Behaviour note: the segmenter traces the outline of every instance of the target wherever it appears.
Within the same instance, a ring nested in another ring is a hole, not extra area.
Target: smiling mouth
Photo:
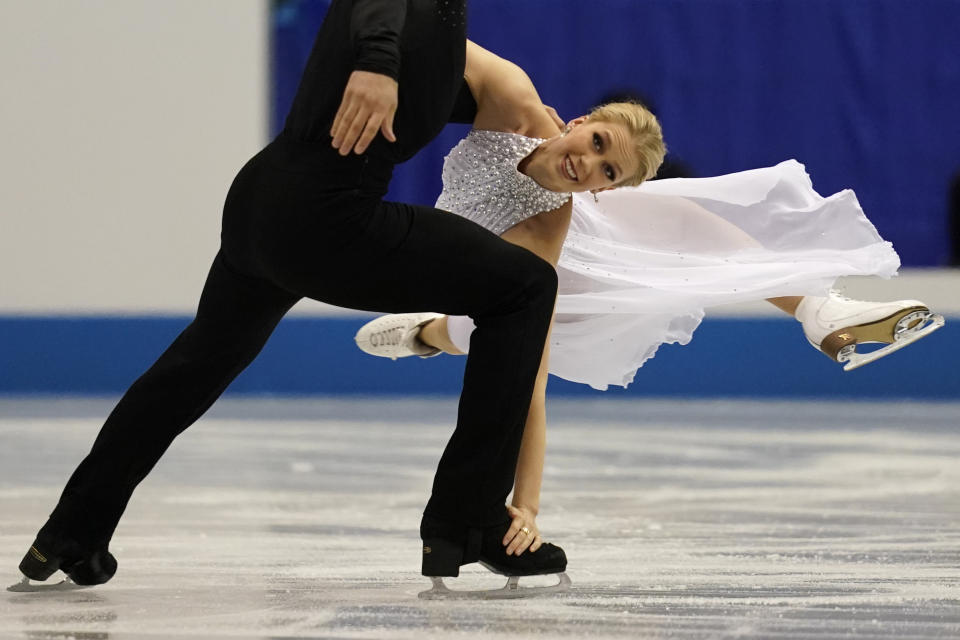
[[[568,155],[566,155],[561,163],[561,169],[566,178],[574,182],[578,182],[578,177],[576,172],[572,161]]]

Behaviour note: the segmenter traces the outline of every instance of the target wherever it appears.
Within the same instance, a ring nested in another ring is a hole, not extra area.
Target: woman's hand
[[[511,505],[506,507],[509,514],[513,520],[501,543],[506,547],[506,555],[520,555],[528,549],[532,552],[536,551],[542,544],[540,533],[535,521],[536,514],[530,509],[523,507],[516,507]]]
[[[389,76],[365,71],[353,71],[345,88],[343,98],[335,117],[331,130],[332,146],[337,149],[341,155],[346,156],[353,150],[362,155],[379,130],[389,142],[397,142],[393,130],[393,122],[398,103],[398,83]]]
[[[556,125],[562,130],[567,126],[563,119],[561,119],[557,112],[552,106],[544,105],[544,108],[547,114]]]

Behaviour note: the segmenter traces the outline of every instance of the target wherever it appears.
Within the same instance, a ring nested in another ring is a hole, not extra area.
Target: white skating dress
[[[837,277],[851,275],[893,276],[899,267],[899,257],[865,216],[853,192],[848,189],[825,198],[815,192],[802,164],[790,159],[775,166],[710,178],[660,180],[600,193],[598,203],[590,193],[574,194],[572,220],[558,265],[559,295],[551,340],[549,370],[557,376],[604,390],[610,384],[628,386],[640,366],[664,343],[688,344],[708,307],[780,296],[825,295]],[[543,141],[514,134],[474,130],[446,157],[443,172],[444,188],[436,206],[470,219],[499,234],[530,216],[559,207],[570,195],[547,191],[517,170],[518,163]]]

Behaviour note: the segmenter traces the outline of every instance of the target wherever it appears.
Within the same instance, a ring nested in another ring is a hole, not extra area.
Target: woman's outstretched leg
[[[106,421],[91,450],[70,478],[56,507],[20,566],[26,576],[42,581],[60,568],[79,584],[98,584],[111,579],[117,565],[106,548],[136,486],[150,471],[175,438],[203,414],[233,380],[258,354],[278,322],[299,298],[268,283],[235,272],[218,253],[207,279],[195,319],[148,370],[129,388]]]
[[[424,344],[451,355],[466,355],[469,351],[469,337],[475,327],[475,323],[467,316],[448,316],[444,315],[429,322],[423,326],[418,337]]]
[[[364,325],[355,336],[355,341],[360,349],[372,355],[394,359],[412,356],[426,358],[445,353],[452,355],[465,355],[469,350],[469,339],[475,327],[472,320],[465,316],[450,316],[429,312],[422,313],[390,314],[375,319]]]
[[[798,301],[791,314],[801,323],[806,338],[811,345],[838,363],[845,363],[844,370],[851,370],[872,362],[902,348],[942,327],[944,323],[943,317],[932,312],[925,303],[918,300],[900,300],[888,302],[874,302],[851,299],[832,291],[825,296],[810,296],[792,299]],[[884,346],[869,352],[858,351],[859,345],[875,342]],[[789,310],[770,300],[774,304],[790,314]]]

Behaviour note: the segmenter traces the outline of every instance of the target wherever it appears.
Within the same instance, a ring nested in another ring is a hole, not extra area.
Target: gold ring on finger
[[[528,527],[524,526],[525,527],[521,527],[520,530],[522,532],[526,535],[530,535],[531,531],[530,530]]]

